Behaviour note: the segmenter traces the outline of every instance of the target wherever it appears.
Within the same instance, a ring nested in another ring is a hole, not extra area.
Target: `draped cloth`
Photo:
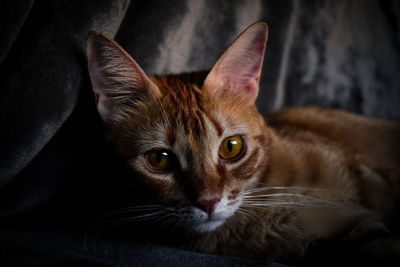
[[[400,117],[400,22],[398,1],[348,1],[344,0],[304,1],[289,0],[279,1],[244,0],[226,1],[199,0],[167,1],[158,0],[136,1],[123,0],[55,1],[15,1],[5,0],[0,3],[0,256],[0,266],[25,265],[122,265],[181,266],[268,264],[275,266],[280,264],[250,259],[196,253],[159,244],[136,242],[134,238],[127,243],[97,240],[98,251],[84,249],[83,242],[87,224],[121,195],[120,187],[113,185],[120,174],[109,157],[91,89],[85,52],[85,42],[89,30],[100,31],[112,37],[131,54],[147,74],[181,73],[209,69],[237,35],[254,22],[264,19],[269,25],[269,36],[257,102],[258,109],[263,113],[285,106],[314,105],[342,109],[371,116]]]

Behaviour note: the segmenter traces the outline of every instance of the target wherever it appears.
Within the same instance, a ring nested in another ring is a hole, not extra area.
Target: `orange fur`
[[[399,150],[398,139],[400,128],[400,122],[367,118],[335,110],[327,110],[316,108],[294,108],[286,109],[266,117],[267,125],[254,106],[246,110],[236,108],[238,100],[212,101],[197,85],[183,84],[177,76],[159,77],[151,78],[165,95],[161,103],[171,119],[169,129],[178,139],[176,128],[188,129],[197,123],[196,132],[187,131],[190,141],[193,151],[191,165],[202,165],[202,149],[204,145],[204,128],[195,114],[206,113],[206,117],[215,118],[222,114],[230,119],[241,123],[251,130],[247,134],[248,142],[256,142],[256,147],[250,154],[247,160],[232,170],[228,170],[223,166],[205,166],[198,170],[193,166],[190,173],[184,172],[177,176],[177,181],[185,181],[181,186],[172,181],[149,181],[149,177],[144,177],[152,190],[160,195],[160,200],[172,203],[188,198],[193,202],[200,195],[207,193],[213,194],[228,190],[231,198],[243,190],[266,186],[291,187],[303,187],[295,192],[323,200],[334,202],[341,206],[311,207],[275,207],[268,209],[261,207],[244,207],[246,214],[238,212],[221,227],[209,233],[201,234],[194,234],[193,243],[187,242],[188,247],[199,251],[260,258],[273,258],[292,262],[296,257],[300,258],[315,241],[339,236],[343,233],[364,223],[372,225],[363,226],[366,235],[370,231],[380,230],[386,231],[383,218],[393,215],[399,202]],[[118,136],[127,134],[121,127],[126,128],[133,124],[142,126],[135,131],[152,131],[145,128],[145,123],[136,116],[127,116],[120,122],[114,136],[122,154],[129,160],[135,149],[127,147],[128,141]],[[154,105],[143,111],[147,116],[154,119],[161,117]],[[278,190],[265,189],[254,194],[278,193],[287,193],[286,189]],[[188,116],[193,120],[192,125],[179,126]],[[285,197],[281,201],[298,201],[297,197]],[[251,180],[255,171],[260,172],[260,178]],[[171,90],[172,79],[174,84],[174,91]],[[184,98],[180,94],[188,94]],[[203,102],[197,100],[204,98]]]
[[[262,118],[254,104],[258,91],[258,85],[267,34],[267,24],[257,23],[246,30],[228,49],[209,73],[199,73],[148,77],[125,51],[108,38],[92,34],[88,43],[89,59],[94,90],[103,100],[97,104],[99,111],[106,123],[110,136],[137,180],[158,196],[158,201],[169,209],[177,224],[184,222],[183,226],[192,230],[184,244],[189,248],[204,252],[272,259],[294,262],[303,258],[313,246],[324,240],[361,242],[360,252],[375,258],[389,256],[398,260],[400,244],[390,233],[392,220],[397,219],[400,191],[400,121],[368,118],[336,110],[328,110],[312,107],[288,108]],[[174,164],[172,169],[162,172],[152,171],[143,159],[144,152],[161,149],[169,152]],[[218,158],[218,149],[223,140],[230,136],[239,136],[243,139],[244,147],[240,157],[230,160]],[[107,70],[107,55],[113,54],[112,62],[115,69]],[[203,209],[199,203],[217,203],[209,209]],[[117,81],[113,80],[121,63],[123,70]],[[130,71],[136,73],[130,77],[121,77]],[[105,55],[97,48],[107,46]],[[92,68],[104,62],[103,68]],[[117,86],[124,80],[121,92]],[[107,88],[111,84],[118,88]],[[100,60],[91,55],[99,55]]]

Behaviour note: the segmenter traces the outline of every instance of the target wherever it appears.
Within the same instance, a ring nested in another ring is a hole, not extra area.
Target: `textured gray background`
[[[84,250],[82,245],[83,237],[89,223],[123,196],[123,189],[132,194],[131,188],[113,188],[120,177],[119,168],[114,168],[102,135],[102,126],[96,111],[86,65],[85,42],[89,30],[101,31],[115,38],[132,55],[148,74],[178,73],[209,69],[232,41],[249,25],[259,20],[269,23],[269,38],[264,63],[258,107],[263,113],[290,105],[314,105],[340,108],[371,116],[400,117],[400,53],[399,49],[400,5],[398,0],[310,0],[306,1],[292,0],[273,1],[247,0],[216,1],[212,0],[152,0],[140,1],[118,0],[90,0],[84,1],[62,0],[33,0],[27,1],[5,0],[0,2],[0,149],[0,266],[69,266],[94,265],[129,266],[156,263],[161,266],[198,265],[240,266],[267,263],[241,259],[194,253],[153,244],[144,244],[131,240],[128,244],[99,241],[100,253]]]
[[[259,108],[263,112],[289,105],[315,105],[341,108],[366,115],[400,117],[400,92],[399,9],[399,1],[353,0],[297,1],[271,1],[251,0],[231,1],[189,0],[187,1],[170,1],[163,3],[155,9],[159,1],[153,1],[145,11],[133,2],[116,37],[148,73],[165,74],[209,69],[224,50],[247,26],[259,20],[265,20],[269,25],[270,31],[261,84],[260,98],[258,102]]]

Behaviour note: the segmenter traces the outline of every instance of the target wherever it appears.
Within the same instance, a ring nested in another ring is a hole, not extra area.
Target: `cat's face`
[[[168,207],[170,213],[179,218],[179,223],[193,230],[201,232],[214,230],[234,214],[240,206],[242,199],[242,193],[255,185],[265,169],[268,154],[266,150],[268,141],[266,125],[254,105],[258,90],[258,85],[267,35],[267,29],[265,23],[257,23],[247,29],[230,47],[217,62],[202,85],[187,82],[177,76],[148,77],[133,60],[114,42],[100,34],[91,34],[88,43],[89,68],[100,114],[111,130],[111,134],[118,148],[137,178],[158,196],[161,203]]]
[[[180,82],[174,77],[167,77],[174,82],[174,90],[161,82],[155,82],[162,93],[161,97],[148,103],[140,109],[140,114],[133,108],[126,108],[127,116],[120,117],[113,130],[115,140],[119,146],[119,150],[127,160],[130,168],[134,170],[137,177],[159,196],[160,200],[173,208],[173,212],[179,213],[181,223],[199,231],[213,230],[234,214],[241,201],[241,192],[251,187],[257,180],[263,170],[266,154],[262,149],[267,141],[264,136],[264,122],[254,106],[239,105],[219,100],[195,87],[190,87]]]

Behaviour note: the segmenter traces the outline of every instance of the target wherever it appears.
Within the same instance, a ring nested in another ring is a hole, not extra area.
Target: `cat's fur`
[[[186,247],[205,252],[293,261],[302,258],[312,246],[323,240],[337,239],[361,244],[356,250],[373,258],[390,257],[396,259],[400,250],[399,242],[391,232],[390,223],[398,212],[400,172],[400,122],[368,118],[336,110],[328,110],[312,107],[288,108],[265,117],[261,116],[254,104],[256,98],[267,37],[267,25],[260,22],[249,27],[224,53],[204,80],[200,75],[181,75],[147,76],[127,53],[107,36],[93,32],[89,35],[87,49],[89,69],[99,111],[119,152],[126,161],[135,178],[157,195],[164,210],[157,219],[168,220],[189,229],[190,237]],[[165,149],[173,155],[176,164],[172,170],[165,172],[155,172],[147,166],[143,156],[147,151]],[[235,135],[242,136],[245,144],[243,155],[235,160],[220,159],[218,149],[223,139]],[[198,204],[213,200],[211,212]]]

